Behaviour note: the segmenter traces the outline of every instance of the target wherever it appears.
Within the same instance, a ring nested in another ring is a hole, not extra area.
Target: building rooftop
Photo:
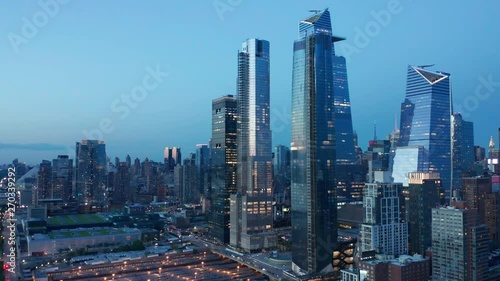
[[[66,215],[49,217],[47,220],[47,225],[50,226],[64,226],[79,225],[92,224],[101,223],[105,223],[107,222],[102,216],[95,214],[83,214],[79,215]]]
[[[70,230],[55,230],[45,234],[38,233],[31,235],[30,240],[34,240],[37,241],[41,240],[58,239],[75,238],[103,236],[124,234],[139,231],[138,229],[132,228],[114,228],[106,227],[104,228],[81,228]]]
[[[435,72],[423,69],[424,68],[412,66],[413,69],[423,77],[431,84],[435,84],[449,77],[450,76],[440,72]]]
[[[418,254],[416,254],[412,256],[408,255],[401,255],[397,258],[393,258],[395,257],[391,255],[376,255],[376,259],[370,260],[362,261],[362,263],[374,265],[381,263],[390,263],[399,266],[406,266],[412,263],[417,262],[421,262],[429,259]]]

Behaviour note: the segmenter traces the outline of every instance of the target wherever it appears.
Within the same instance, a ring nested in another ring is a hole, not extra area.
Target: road
[[[214,252],[225,256],[239,263],[243,264],[256,270],[268,276],[273,280],[278,280],[285,279],[289,280],[293,279],[289,276],[284,274],[285,271],[290,269],[290,266],[286,266],[274,265],[265,262],[268,253],[250,254],[241,254],[239,255],[232,252],[226,250],[226,245],[219,245],[212,243],[213,242],[194,236],[196,237],[189,237],[192,243],[196,245],[201,248],[204,247]]]
[[[263,275],[247,267],[241,265],[229,259],[224,259],[219,255],[206,250],[197,254],[189,253],[180,253],[157,257],[145,258],[138,260],[132,260],[116,263],[109,263],[91,266],[83,266],[48,274],[48,280],[81,280],[94,281],[113,280],[127,281],[186,280],[192,280],[196,279],[210,281],[233,280],[248,280],[261,281],[265,279]]]

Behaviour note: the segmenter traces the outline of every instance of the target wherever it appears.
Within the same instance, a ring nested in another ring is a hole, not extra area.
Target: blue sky
[[[0,163],[8,163],[15,157],[31,163],[54,158],[85,137],[84,131],[100,130],[103,134],[109,156],[124,158],[127,154],[136,157],[161,160],[164,146],[181,146],[184,155],[192,151],[197,143],[207,143],[211,133],[211,100],[226,94],[234,94],[236,82],[236,56],[243,40],[254,37],[269,40],[271,45],[271,113],[274,144],[290,144],[290,118],[292,45],[297,36],[298,22],[309,15],[308,10],[330,8],[334,33],[348,39],[337,45],[337,53],[348,57],[348,71],[354,127],[364,148],[373,135],[373,121],[376,119],[379,139],[393,131],[395,117],[404,98],[407,65],[437,64],[433,69],[451,73],[455,106],[475,125],[476,144],[487,146],[490,135],[496,136],[499,125],[498,110],[500,103],[500,65],[498,28],[500,24],[500,2],[492,0],[478,1],[412,1],[408,0],[372,1],[278,1],[250,0],[166,1],[69,1],[43,0],[39,1],[4,1],[0,6],[0,91],[2,108],[0,122]],[[121,99],[143,83],[152,70],[163,74],[132,107]],[[118,106],[127,106],[128,113],[116,110]],[[45,11],[43,3],[50,3]]]

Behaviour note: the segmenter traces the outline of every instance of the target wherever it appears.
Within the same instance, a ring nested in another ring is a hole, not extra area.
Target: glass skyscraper
[[[356,163],[356,159],[354,139],[353,130],[350,100],[346,64],[346,60],[344,57],[335,55],[333,46],[332,45],[333,61],[333,75],[334,97],[334,113],[336,137],[336,161],[337,165],[352,165]]]
[[[408,66],[406,94],[405,100],[402,104],[401,109],[401,116],[400,137],[398,147],[411,146],[422,146],[424,149],[424,157],[422,160],[422,172],[436,172],[440,174],[443,188],[449,192],[451,184],[452,163],[451,156],[451,98],[449,74],[442,72],[436,72],[427,70],[422,67]],[[395,162],[394,169],[397,169]]]
[[[294,42],[294,48],[292,86],[292,131],[291,154],[291,187],[292,211],[292,268],[295,272],[302,273],[328,272],[332,270],[332,257],[337,241],[337,216],[335,194],[336,135],[334,119],[335,112],[334,85],[334,51],[333,42],[340,40],[332,35],[330,15],[327,9],[299,22],[299,39]]]
[[[230,195],[236,193],[237,142],[237,100],[231,95],[212,100],[212,134],[210,152],[211,166],[212,207],[209,221],[210,235],[213,239],[221,243],[229,243],[230,215]]]
[[[333,65],[333,80],[334,108],[336,155],[335,179],[336,185],[336,197],[338,202],[343,202],[355,200],[354,196],[353,183],[359,183],[365,175],[361,176],[361,166],[357,165],[355,149],[353,128],[347,75],[346,60],[344,57],[336,55],[332,45]],[[333,40],[340,40],[340,38],[336,38]]]
[[[182,163],[181,158],[181,151],[180,147],[165,147],[164,152],[164,158],[166,169],[167,171],[172,172],[175,166]]]
[[[104,141],[96,140],[84,140],[76,143],[76,159],[75,164],[76,194],[76,198],[80,212],[94,212],[101,211],[108,205],[107,200],[107,188],[106,184],[107,180],[106,176],[107,172],[107,162],[106,158],[105,145]]]
[[[464,121],[460,113],[454,113],[452,116],[452,140],[453,148],[452,146],[453,164],[453,189],[458,189],[462,187],[462,178],[464,174],[468,177],[468,172],[471,171],[475,161],[473,122]]]
[[[54,193],[54,198],[61,198],[66,203],[70,198],[73,194],[72,190],[73,172],[73,160],[69,159],[69,155],[58,155],[57,159],[53,159],[52,164],[53,168],[52,172],[52,176]]]
[[[272,209],[273,194],[272,189],[272,137],[270,127],[270,50],[268,41],[256,39],[248,39],[242,43],[242,49],[238,54],[237,98],[238,110],[238,133],[237,137],[238,145],[237,195],[231,195],[230,244],[247,252],[257,251],[266,248],[274,247],[276,243],[276,236],[270,232],[273,224]]]
[[[396,148],[395,152],[393,168],[392,173],[393,182],[402,183],[404,187],[408,187],[409,179],[409,173],[414,172],[424,172],[423,164],[425,161],[425,152],[423,146],[406,146]]]

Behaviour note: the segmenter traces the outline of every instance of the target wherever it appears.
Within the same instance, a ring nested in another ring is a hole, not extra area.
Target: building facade
[[[52,165],[51,161],[44,160],[40,164],[40,166],[39,170],[37,174],[37,183],[36,188],[38,195],[38,199],[51,199],[53,198],[52,179]]]
[[[331,265],[332,257],[337,241],[337,213],[335,192],[336,136],[334,117],[334,84],[333,80],[334,52],[333,42],[340,40],[332,35],[332,31],[329,11],[325,10],[303,20],[299,24],[299,39],[294,42],[294,49],[292,83],[292,129],[291,162],[292,236],[292,269],[299,274],[309,273],[326,272],[333,270]]]
[[[230,194],[236,194],[237,143],[237,100],[231,95],[212,100],[212,134],[210,151],[211,155],[211,175],[212,197],[212,207],[209,221],[210,233],[211,237],[218,242],[228,244],[230,241],[229,231],[230,227]]]
[[[164,163],[166,167],[166,171],[171,172],[173,172],[174,169],[177,164],[182,164],[181,152],[181,148],[179,147],[165,147],[164,152]]]
[[[409,176],[408,198],[406,205],[406,210],[408,219],[409,241],[409,254],[424,254],[427,249],[431,247],[432,243],[430,230],[432,224],[431,209],[440,206],[440,199],[441,181],[438,173],[420,173],[410,173]]]
[[[127,166],[126,162],[120,162],[117,167],[117,171],[115,172],[113,180],[114,182],[113,186],[112,201],[112,205],[123,205],[127,203],[132,201],[132,195],[133,195],[131,191],[130,184],[131,179],[129,170]]]
[[[451,185],[452,170],[451,157],[451,105],[450,74],[442,72],[430,71],[422,67],[408,66],[406,93],[405,101],[401,104],[401,116],[400,137],[398,147],[405,146],[422,146],[424,150],[423,172],[436,172],[440,174],[442,181],[443,188],[449,192]]]
[[[488,243],[489,235],[487,226],[483,224],[478,224],[477,217],[477,210],[473,209],[461,209],[451,206],[444,208],[436,208],[432,209],[432,277],[434,281],[451,280],[463,280],[467,281],[478,280],[487,280],[486,275],[488,271]]]
[[[363,196],[363,205],[365,209],[365,218],[360,230],[361,242],[361,253],[373,251],[377,253],[397,256],[408,253],[408,225],[406,221],[405,204],[402,187],[401,183],[366,183]]]
[[[364,274],[359,277],[364,276],[365,279],[358,279],[361,281],[425,281],[429,280],[431,273],[431,262],[429,258],[425,258],[421,255],[415,255],[411,256],[407,255],[402,255],[397,258],[389,258],[389,256],[380,255],[376,259],[365,261],[361,261],[359,265],[359,272]]]
[[[76,143],[75,190],[75,195],[78,205],[80,211],[85,213],[101,211],[106,208],[108,204],[107,187],[107,164],[105,146],[104,141],[96,140],[84,140]]]
[[[451,116],[452,120],[452,137],[453,177],[453,189],[460,189],[462,186],[462,177],[470,174],[475,161],[474,134],[473,123],[463,120],[461,113],[455,113]]]
[[[274,182],[274,200],[279,204],[283,204],[286,202],[290,203],[290,175],[291,169],[290,154],[290,150],[287,146],[281,145],[277,145],[274,157],[274,176],[273,174]]]
[[[258,251],[264,248],[274,247],[276,243],[276,236],[271,232],[273,223],[272,208],[273,195],[272,170],[272,136],[270,128],[270,46],[268,41],[257,39],[248,39],[242,43],[242,50],[238,53],[237,98],[238,112],[237,155],[238,159],[237,174],[237,194],[231,195],[231,204],[235,204],[234,208],[237,212],[231,212],[230,219],[230,244],[247,252]]]
[[[188,204],[200,204],[200,187],[198,177],[197,168],[195,162],[195,153],[190,153],[189,157],[183,160],[182,175],[182,192],[181,203]]]
[[[54,193],[54,198],[59,198],[63,199],[63,202],[67,202],[73,195],[73,189],[72,185],[73,179],[73,160],[69,159],[68,155],[58,155],[57,159],[53,159],[52,164],[53,167],[52,172],[52,181]]]
[[[424,172],[425,150],[423,146],[408,146],[404,147],[397,147],[395,151],[395,155],[393,160],[393,164],[392,177],[394,182],[398,182],[403,184],[403,186],[407,187],[409,182],[409,173],[414,172]]]

